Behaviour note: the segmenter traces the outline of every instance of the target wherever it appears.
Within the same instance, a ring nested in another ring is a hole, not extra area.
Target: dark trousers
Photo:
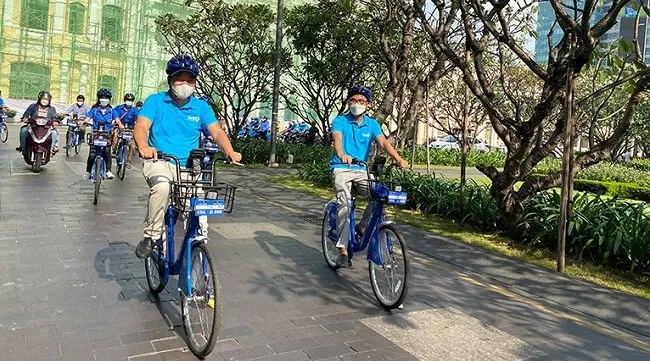
[[[97,148],[91,145],[90,152],[87,162],[86,172],[91,172],[95,159],[97,155]],[[104,156],[106,164],[106,171],[111,171],[112,161],[112,157],[111,148],[112,147],[108,146],[104,148]]]

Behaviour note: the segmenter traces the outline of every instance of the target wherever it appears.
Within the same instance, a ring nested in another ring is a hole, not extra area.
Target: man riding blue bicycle
[[[337,202],[337,229],[338,241],[336,245],[339,251],[337,266],[344,268],[348,266],[348,242],[350,234],[349,217],[352,197],[351,193],[352,185],[355,184],[362,195],[368,196],[368,179],[365,165],[352,164],[354,159],[367,162],[373,140],[390,155],[401,168],[407,168],[409,163],[403,160],[384,135],[378,122],[366,114],[366,110],[372,103],[372,93],[369,88],[362,86],[353,86],[348,90],[347,101],[350,112],[337,116],[334,120],[331,128],[334,150],[330,164]],[[364,212],[362,220],[356,227],[357,232],[361,233],[370,218],[372,207],[368,206]]]
[[[135,124],[139,111],[134,105],[135,96],[131,93],[126,93],[124,96],[124,104],[119,105],[114,108],[113,115],[115,120],[119,120],[123,126],[124,130],[134,130]],[[120,135],[119,129],[115,129],[113,136],[113,154],[118,154],[120,143],[119,139]],[[135,155],[135,145],[133,140],[129,140],[129,151],[127,163],[127,167],[131,169],[131,163]]]
[[[167,64],[166,72],[170,90],[151,95],[145,101],[135,125],[134,138],[141,156],[146,160],[143,166],[143,174],[150,188],[147,216],[145,220],[144,235],[143,239],[136,248],[136,255],[140,258],[146,258],[151,254],[155,240],[161,239],[165,212],[169,201],[170,189],[169,183],[176,180],[175,165],[162,161],[157,161],[158,151],[177,157],[184,167],[192,150],[196,148],[202,129],[207,129],[225,155],[235,162],[241,161],[241,154],[234,151],[226,134],[218,124],[215,114],[207,102],[194,96],[197,78],[200,72],[199,67],[189,54],[171,57]],[[207,236],[207,217],[200,217],[200,235]]]

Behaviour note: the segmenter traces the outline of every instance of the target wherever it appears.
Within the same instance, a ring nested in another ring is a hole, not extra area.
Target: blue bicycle
[[[384,205],[406,205],[407,193],[402,191],[402,185],[386,180],[375,180],[368,168],[368,188],[371,201],[368,206],[373,207],[370,219],[361,237],[355,230],[355,219],[356,197],[352,198],[349,214],[350,237],[348,245],[348,255],[350,262],[355,252],[361,252],[367,248],[367,256],[369,268],[369,276],[373,291],[380,304],[386,309],[394,309],[400,307],[407,295],[410,272],[410,263],[405,242],[396,229],[393,222],[387,220],[384,210]],[[324,209],[322,228],[322,247],[324,256],[329,267],[336,270],[341,267],[336,263],[340,252],[336,247],[338,238],[337,231],[337,201],[333,199],[327,203]],[[353,160],[353,164],[367,166],[365,162],[358,160]],[[393,166],[389,166],[385,172],[389,175]]]
[[[81,141],[81,129],[79,123],[79,121],[76,116],[73,118],[68,120],[68,130],[66,134],[66,156],[68,157],[72,148],[74,148],[74,152],[78,155],[80,151]]]
[[[117,174],[121,181],[123,180],[126,172],[128,160],[129,155],[131,151],[131,142],[133,139],[133,132],[129,128],[124,130],[119,130],[119,142],[117,154],[116,158],[117,168]]]
[[[207,248],[208,238],[199,235],[199,216],[220,216],[232,212],[236,187],[223,183],[201,182],[202,174],[212,171],[201,169],[200,163],[205,151],[193,150],[190,160],[196,165],[188,169],[181,169],[178,158],[160,153],[157,161],[168,161],[175,164],[177,181],[171,182],[170,203],[165,214],[165,228],[162,238],[156,241],[153,252],[145,261],[146,278],[150,289],[154,295],[163,291],[171,275],[179,275],[178,288],[180,292],[183,324],[188,340],[188,346],[197,357],[202,358],[208,355],[215,346],[222,317],[222,292],[215,264]],[[177,260],[175,253],[175,225],[180,215],[187,220],[186,232]],[[198,196],[203,193],[203,197]]]
[[[206,182],[210,182],[215,176],[216,170],[212,165],[215,156],[220,150],[219,146],[215,142],[211,142],[207,137],[203,137],[201,148],[205,150],[205,156],[203,157],[201,165],[203,170],[214,170],[215,172],[204,172],[202,176],[202,181]]]
[[[98,202],[99,191],[101,182],[106,179],[106,167],[107,161],[105,158],[105,149],[110,146],[111,135],[110,131],[93,131],[92,136],[92,143],[89,145],[94,148],[96,154],[89,179],[93,181],[95,186],[93,203],[95,206]]]

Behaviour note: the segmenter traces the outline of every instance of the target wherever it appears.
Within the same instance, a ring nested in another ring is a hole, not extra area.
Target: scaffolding
[[[56,101],[70,103],[81,93],[89,99],[94,99],[94,93],[101,87],[110,88],[114,94],[114,101],[119,102],[125,92],[135,93],[137,99],[143,99],[150,94],[160,90],[165,84],[164,66],[169,57],[164,49],[165,45],[156,31],[155,18],[168,13],[181,14],[188,13],[181,0],[0,0],[2,7],[0,14],[0,87],[5,97],[21,99],[33,99],[41,89],[49,90]]]

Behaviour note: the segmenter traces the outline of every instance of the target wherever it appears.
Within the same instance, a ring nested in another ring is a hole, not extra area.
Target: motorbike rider
[[[43,90],[39,92],[36,103],[29,105],[21,118],[21,122],[28,122],[29,118],[36,118],[41,117],[54,121],[53,126],[57,126],[59,124],[56,120],[57,113],[55,107],[51,106],[51,101],[52,95],[48,92]],[[15,149],[23,154],[26,145],[28,134],[29,136],[28,125],[23,125],[19,131],[20,146]],[[59,150],[56,146],[58,143],[58,133],[54,127],[51,136],[53,146],[52,155],[56,154]]]
[[[122,125],[119,129],[133,130],[139,111],[133,104],[135,97],[132,93],[126,93],[124,96],[124,103],[115,107],[113,111],[113,116],[115,120],[119,120]],[[117,154],[119,143],[119,135],[118,128],[114,128],[113,135],[113,154]],[[135,142],[130,139],[129,146],[130,151],[128,156],[127,167],[131,167],[131,162],[135,154]]]
[[[71,118],[75,118],[79,121],[82,121],[86,119],[87,115],[90,110],[89,106],[85,104],[85,95],[79,94],[76,99],[76,103],[71,105],[66,112],[66,117],[64,120],[64,124],[67,124],[67,121]],[[79,124],[80,136],[79,142],[84,144],[85,138],[85,128]],[[72,135],[69,129],[66,135],[66,140]],[[71,142],[67,142],[68,145]]]
[[[113,123],[116,122],[118,126],[122,126],[118,120],[114,120],[113,113],[113,109],[109,102],[112,97],[112,94],[110,90],[103,88],[97,92],[98,100],[88,113],[84,123],[92,126],[93,132],[102,130],[105,131],[111,131],[113,128]],[[112,158],[111,149],[108,145],[104,150],[104,154],[106,165],[106,179],[113,179],[115,175],[111,172],[112,162]],[[89,179],[92,168],[96,155],[96,148],[91,145],[90,149],[90,153],[87,160],[86,172],[84,175],[84,179]]]
[[[136,104],[136,108],[139,112],[142,109],[143,103],[142,101],[138,101]]]

